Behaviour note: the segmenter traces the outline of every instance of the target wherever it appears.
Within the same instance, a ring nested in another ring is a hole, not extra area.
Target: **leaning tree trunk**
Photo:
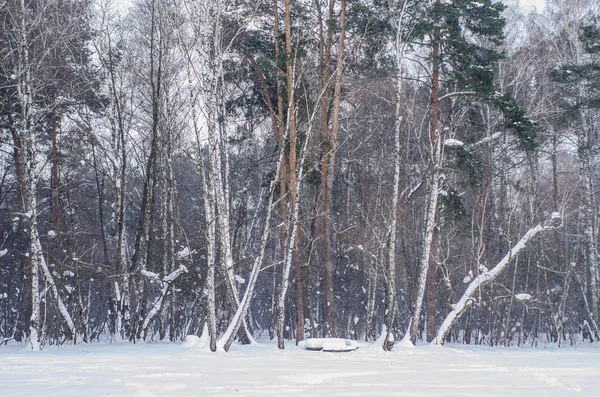
[[[509,251],[491,270],[483,272],[470,282],[465,292],[458,302],[454,304],[451,312],[447,315],[440,328],[434,341],[435,344],[443,344],[453,325],[473,302],[473,294],[478,291],[481,286],[494,280],[526,246],[528,242],[541,232],[555,229],[559,226],[560,218],[557,213],[554,213],[550,224],[546,226],[540,224],[530,229]]]
[[[271,220],[275,186],[279,180],[279,174],[284,156],[284,148],[280,148],[279,158],[276,167],[275,176],[270,185],[270,192],[267,205],[267,212],[262,234],[259,251],[252,268],[247,284],[246,290],[241,300],[238,308],[224,335],[220,339],[217,344],[227,351],[228,351],[247,314],[251,301],[258,276],[260,272],[266,248],[267,243],[271,228]]]

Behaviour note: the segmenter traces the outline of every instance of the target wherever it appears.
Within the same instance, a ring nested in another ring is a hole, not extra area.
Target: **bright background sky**
[[[519,5],[523,8],[527,9],[531,9],[534,7],[536,8],[538,12],[541,12],[545,6],[546,2],[546,0],[519,0]]]

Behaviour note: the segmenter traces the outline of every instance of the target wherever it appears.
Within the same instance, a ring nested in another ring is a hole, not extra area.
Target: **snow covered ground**
[[[587,344],[565,348],[492,348],[468,346],[397,348],[391,353],[375,350],[366,345],[351,353],[329,353],[300,350],[291,343],[285,351],[279,351],[272,342],[264,342],[254,346],[233,346],[229,353],[213,353],[179,344],[96,344],[48,348],[41,352],[25,352],[22,346],[0,346],[0,395],[5,397],[20,396],[262,396],[441,396],[508,396],[513,397],[600,396],[600,346]]]

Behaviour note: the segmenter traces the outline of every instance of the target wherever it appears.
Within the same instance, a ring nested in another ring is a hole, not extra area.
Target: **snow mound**
[[[449,139],[445,139],[444,144],[447,147],[462,147],[464,146],[464,142],[461,141],[453,138],[447,138]]]
[[[199,343],[200,339],[198,336],[194,335],[187,335],[181,345],[184,348],[191,348],[195,346]]]
[[[414,348],[415,346],[412,342],[409,337],[409,333],[405,333],[407,334],[398,342],[394,345],[402,348]]]
[[[323,351],[330,352],[343,352],[355,350],[359,347],[357,342],[352,340],[346,339],[331,338],[327,339],[323,342]]]
[[[335,338],[308,338],[301,346],[308,350],[314,351],[337,352],[346,352],[355,350],[359,347],[357,342],[349,339]]]
[[[199,342],[205,344],[209,342],[209,332],[207,323],[205,322],[201,336],[199,339]]]
[[[371,346],[370,349],[373,350],[384,350],[383,348],[383,344],[387,334],[387,328],[384,324],[380,335]],[[392,332],[390,332],[390,333],[387,340],[388,340],[388,344],[392,344],[392,346],[395,342],[395,338]]]
[[[182,348],[187,348],[202,349],[206,347],[208,348],[209,337],[209,333],[207,324],[205,322],[201,336],[199,337],[195,335],[187,335],[181,345]]]
[[[146,389],[142,389],[140,390],[139,390],[132,396],[137,397],[156,397],[156,395]]]
[[[521,300],[521,301],[525,300],[529,300],[533,297],[529,294],[525,293],[519,293],[521,294],[516,294],[515,297],[517,300]]]

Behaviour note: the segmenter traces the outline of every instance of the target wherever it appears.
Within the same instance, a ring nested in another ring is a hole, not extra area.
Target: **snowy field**
[[[41,352],[27,352],[20,346],[0,346],[0,396],[211,396],[444,396],[508,396],[513,397],[600,396],[600,346],[584,344],[574,348],[491,348],[471,346],[396,348],[394,352],[375,351],[368,345],[362,345],[358,351],[347,353],[312,352],[299,349],[292,345],[280,352],[271,341],[252,346],[233,346],[229,353],[213,353],[179,344],[96,344],[48,348]]]

